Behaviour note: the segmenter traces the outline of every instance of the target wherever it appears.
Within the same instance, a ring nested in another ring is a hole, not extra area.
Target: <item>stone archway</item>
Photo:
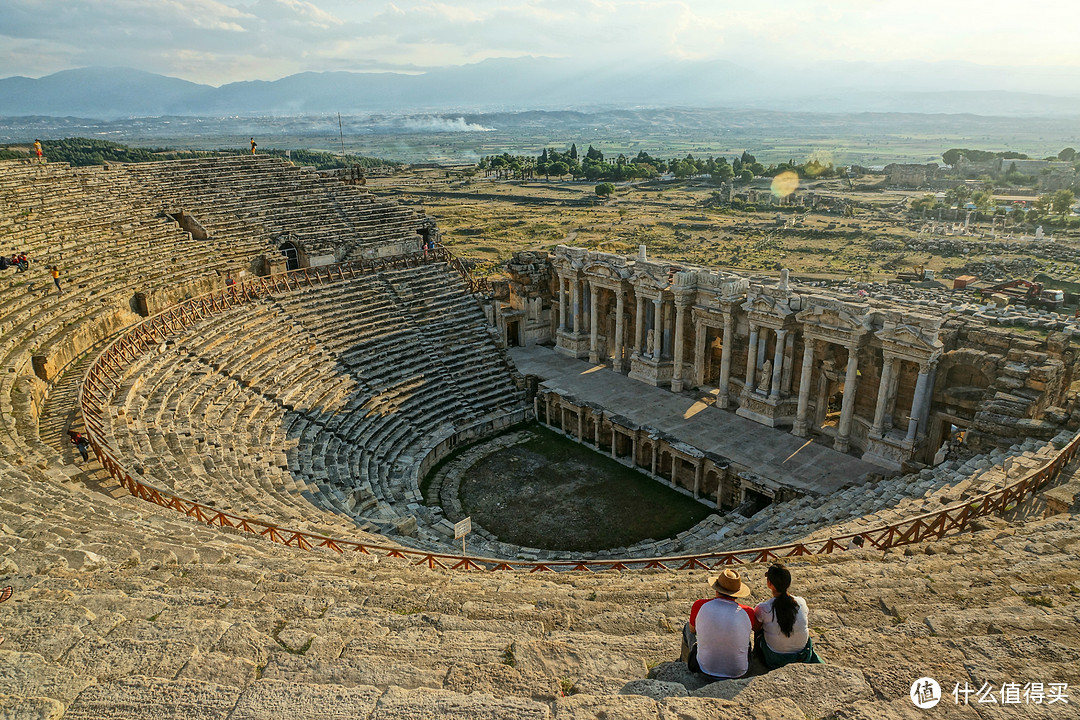
[[[286,259],[287,263],[287,270],[292,271],[300,268],[300,255],[297,247],[292,241],[286,241],[281,244],[278,249]]]

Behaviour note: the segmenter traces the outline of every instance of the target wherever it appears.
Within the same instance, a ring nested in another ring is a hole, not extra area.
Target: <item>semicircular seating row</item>
[[[415,268],[380,272],[324,286],[297,290],[232,308],[168,339],[162,350],[146,354],[130,367],[111,406],[105,431],[121,458],[148,482],[222,509],[301,529],[336,534],[357,529],[388,534],[411,533],[411,517],[419,522],[415,540],[427,548],[453,538],[434,528],[441,516],[423,505],[417,484],[417,467],[430,448],[462,428],[524,407],[524,393],[515,386],[507,356],[496,344],[479,307],[456,272],[444,262]]]
[[[63,163],[0,162],[0,253],[26,252],[32,261],[29,273],[0,273],[0,432],[3,445],[49,455],[31,426],[19,428],[10,420],[12,388],[22,378],[35,375],[31,357],[47,358],[49,379],[87,350],[140,318],[134,311],[134,293],[161,293],[160,305],[221,286],[225,272],[247,269],[254,257],[277,250],[274,238],[286,233],[316,252],[346,237],[354,256],[414,241],[421,220],[414,210],[277,159],[259,156],[215,158],[101,167],[70,167]],[[210,234],[206,240],[195,239],[166,214],[180,210],[193,215]],[[56,294],[47,267],[59,265],[64,295]]]

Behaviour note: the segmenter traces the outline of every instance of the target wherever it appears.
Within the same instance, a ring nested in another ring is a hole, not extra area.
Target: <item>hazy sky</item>
[[[1080,68],[1080,52],[1073,36],[1080,15],[1073,0],[833,0],[555,0],[395,0],[1,0],[0,5],[0,77],[19,75],[36,77],[64,69],[94,65],[128,66],[215,85],[243,79],[272,79],[307,70],[410,70],[477,62],[488,58],[530,55],[574,58],[587,62],[616,62],[622,58],[669,60],[722,58],[744,63],[800,67],[815,61],[952,61],[991,65]]]

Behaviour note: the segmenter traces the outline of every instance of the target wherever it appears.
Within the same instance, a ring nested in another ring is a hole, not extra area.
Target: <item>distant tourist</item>
[[[252,156],[256,154],[256,151],[257,145],[253,137],[250,140],[251,152]]]
[[[43,156],[43,147],[41,142],[39,139],[35,139],[34,144],[34,148],[38,160],[41,161]]]
[[[84,462],[89,461],[89,450],[90,446],[87,438],[82,433],[74,431],[69,431],[69,438],[71,443],[76,446]]]
[[[856,535],[851,538],[848,545],[847,544],[846,550],[850,551],[851,550],[862,549],[865,543],[864,539],[862,535]]]
[[[742,598],[750,595],[750,590],[736,571],[728,569],[718,576],[709,578],[709,584],[715,593],[715,597],[696,601],[692,607],[689,620],[683,631],[682,659],[686,662],[690,671],[700,673],[720,679],[735,678],[746,675],[749,669],[751,642],[755,631],[759,626],[754,609],[737,602],[735,598]]]
[[[771,668],[778,668],[791,663],[823,663],[815,652],[808,630],[808,612],[805,600],[801,597],[788,595],[791,582],[791,572],[781,564],[772,564],[766,574],[767,585],[774,597],[757,605],[754,612],[761,629],[757,647],[766,665]]]
[[[51,266],[50,272],[59,295],[64,291],[62,291],[59,278],[60,272],[57,265]]]

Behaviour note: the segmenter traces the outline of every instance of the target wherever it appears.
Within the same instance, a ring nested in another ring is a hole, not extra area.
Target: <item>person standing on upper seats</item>
[[[736,571],[728,569],[719,575],[709,578],[709,584],[715,593],[715,598],[697,600],[692,607],[689,620],[683,631],[683,647],[682,656],[691,671],[722,679],[741,677],[748,672],[753,634],[759,626],[752,608],[741,604],[735,599],[748,596],[751,591]]]
[[[256,142],[255,142],[253,136],[250,140],[251,152],[252,155],[255,155],[257,146]]]
[[[33,146],[38,160],[40,162],[42,161],[43,153],[43,149],[41,141],[39,139],[35,139]]]

